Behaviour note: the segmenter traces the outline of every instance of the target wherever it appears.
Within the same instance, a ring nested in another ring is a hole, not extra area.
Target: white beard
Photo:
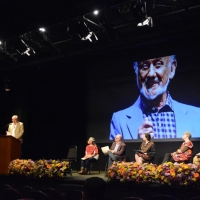
[[[166,86],[161,86],[159,85],[157,89],[157,93],[153,95],[152,88],[146,89],[147,88],[143,86],[141,87],[139,86],[139,82],[137,78],[137,84],[140,90],[140,92],[146,99],[151,100],[155,99],[156,98],[160,95],[166,92],[167,90],[168,85],[170,81],[169,77],[168,80],[166,84],[164,85]],[[148,93],[145,92],[148,91]]]

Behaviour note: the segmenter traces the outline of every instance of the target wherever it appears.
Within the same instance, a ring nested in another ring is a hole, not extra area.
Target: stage
[[[92,172],[92,174],[88,175],[79,175],[76,171],[72,171],[72,175],[67,174],[67,176],[60,179],[40,179],[16,177],[7,175],[0,175],[0,185],[2,186],[6,184],[14,187],[15,188],[20,190],[20,187],[25,186],[30,186],[38,190],[41,190],[45,188],[55,188],[61,192],[64,200],[67,200],[71,194],[78,191],[82,191],[84,183],[87,178],[94,177],[99,177],[103,179],[107,183],[106,196],[106,200],[113,200],[111,199],[119,200],[124,197],[131,196],[135,196],[140,197],[146,200],[153,196],[157,194],[164,194],[173,196],[180,200],[187,200],[195,196],[200,196],[200,188],[194,187],[177,187],[163,186],[156,184],[143,185],[137,184],[130,182],[121,183],[120,181],[108,181],[108,177],[105,177],[105,172],[101,170],[100,174],[96,171]]]

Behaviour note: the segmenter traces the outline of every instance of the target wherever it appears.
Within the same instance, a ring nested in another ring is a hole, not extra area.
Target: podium
[[[12,136],[0,136],[0,174],[8,174],[8,168],[9,164],[12,160],[19,159],[20,157],[20,150],[21,144],[20,140],[19,140]]]

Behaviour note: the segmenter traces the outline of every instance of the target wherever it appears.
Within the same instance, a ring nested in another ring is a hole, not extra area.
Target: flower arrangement
[[[167,162],[163,164],[158,166],[156,171],[156,175],[155,177],[158,182],[163,185],[182,185],[189,186],[187,185],[195,186],[199,186],[200,184],[200,174],[199,176],[200,170],[200,166],[190,163],[189,164],[181,163],[175,163]]]
[[[140,165],[135,162],[120,162],[116,163],[112,164],[108,170],[108,180],[113,180],[118,179],[122,182],[128,181],[132,181],[138,183],[145,183],[154,182],[154,179],[156,171],[156,166],[155,164],[151,164],[145,163],[141,165]]]
[[[109,167],[108,172],[108,180],[118,180],[122,182],[134,182],[139,184],[152,183],[157,183],[163,185],[170,185],[174,186],[175,185],[196,186],[200,186],[200,166],[194,165],[196,164],[174,163],[168,162],[160,165],[158,166],[154,164],[150,164],[146,163],[139,165],[135,162],[115,162]]]
[[[18,175],[28,177],[41,178],[46,177],[53,178],[51,177],[57,178],[62,177],[70,170],[69,166],[69,162],[65,161],[53,160],[43,160],[33,161],[29,159],[27,160],[23,160],[17,159],[12,161],[11,161],[8,168],[10,176],[11,175]]]

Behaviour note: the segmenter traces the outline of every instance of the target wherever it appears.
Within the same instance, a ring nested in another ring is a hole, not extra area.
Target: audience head
[[[88,140],[88,144],[93,144],[94,146],[95,142],[95,138],[94,137],[90,137]]]
[[[116,143],[121,142],[122,138],[122,135],[121,134],[117,134],[115,138],[115,142],[118,142]]]
[[[183,141],[186,137],[187,138],[190,140],[192,136],[190,132],[186,131],[186,133],[185,131],[182,137]]]
[[[83,196],[83,200],[103,200],[105,199],[106,183],[102,178],[96,177],[93,177],[86,179],[84,186]]]

